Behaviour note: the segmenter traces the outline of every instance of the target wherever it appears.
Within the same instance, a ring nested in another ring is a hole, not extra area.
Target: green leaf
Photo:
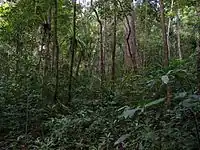
[[[133,117],[138,110],[141,110],[141,108],[136,108],[134,109],[125,109],[123,113],[121,113],[123,114],[119,116],[120,118],[124,117],[125,119]]]
[[[182,93],[177,93],[174,99],[176,99],[183,98],[187,96],[187,92],[180,92]]]
[[[160,98],[160,99],[153,101],[145,105],[145,107],[150,107],[161,103],[164,102],[165,98]]]
[[[130,134],[126,134],[124,135],[123,135],[114,143],[114,147],[115,146],[121,143],[125,140],[130,136]]]
[[[188,108],[190,108],[198,105],[199,103],[199,101],[194,99],[189,98],[187,99],[182,102],[182,106]]]

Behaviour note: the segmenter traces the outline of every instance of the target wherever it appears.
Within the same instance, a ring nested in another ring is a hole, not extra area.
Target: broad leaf
[[[160,99],[153,101],[145,105],[145,107],[150,107],[154,105],[160,104],[160,103],[164,102],[165,98],[160,98]]]
[[[161,81],[162,80],[164,84],[168,84],[169,80],[169,77],[166,75],[165,75],[161,77]]]
[[[199,102],[197,99],[193,99],[189,98],[187,99],[182,102],[182,106],[189,108],[196,106],[200,103]]]
[[[177,93],[174,99],[178,99],[183,98],[187,96],[187,92],[180,92],[182,93]]]
[[[121,143],[125,140],[130,136],[130,134],[126,134],[124,135],[123,135],[114,143],[114,147],[115,146]]]
[[[121,116],[120,114],[120,118],[124,117],[125,119],[133,117],[138,110],[141,110],[141,108],[136,108],[134,109],[125,109],[123,113],[122,114]]]

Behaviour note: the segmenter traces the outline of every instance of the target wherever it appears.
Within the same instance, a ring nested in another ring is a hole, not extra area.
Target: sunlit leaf
[[[131,134],[124,134],[126,135],[122,135],[114,144],[114,146],[115,146],[121,143],[127,139],[130,135]]]
[[[163,102],[164,102],[165,98],[160,98],[160,99],[153,101],[145,105],[145,107],[148,107],[159,104]]]
[[[168,84],[169,80],[169,77],[166,75],[165,75],[161,77],[161,81],[162,80],[164,84]]]
[[[120,118],[124,117],[125,119],[133,117],[138,110],[141,110],[141,108],[136,108],[134,109],[125,109],[123,113],[122,114],[121,116],[120,114]]]

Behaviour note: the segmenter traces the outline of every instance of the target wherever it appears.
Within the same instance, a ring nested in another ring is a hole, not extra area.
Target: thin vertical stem
[[[166,30],[165,21],[164,8],[164,4],[163,0],[160,0],[160,5],[161,21],[162,30],[163,38],[163,42],[164,46],[163,44],[164,50],[164,67],[166,67],[166,69],[169,65],[169,57],[168,44]],[[167,106],[169,106],[171,102],[172,94],[172,90],[170,84],[171,83],[168,83],[166,89],[167,87],[166,102]]]
[[[162,32],[163,36],[164,50],[164,66],[167,67],[168,67],[169,61],[169,57],[168,52],[169,54],[168,47],[167,37],[166,30],[165,22],[164,9],[164,5],[163,0],[160,0],[160,8],[161,18]]]
[[[74,0],[73,3],[73,35],[72,40],[71,55],[71,59],[70,72],[69,79],[68,94],[68,102],[71,102],[72,96],[71,92],[72,90],[73,74],[74,58],[76,46],[76,0]]]
[[[200,95],[200,24],[198,23],[197,26],[197,30],[196,35],[197,33],[196,38],[196,46],[197,60],[196,64],[197,62],[197,71],[196,69],[197,73],[197,94]],[[196,8],[197,17],[198,21],[197,22],[199,22],[200,20],[200,10],[199,3],[196,3],[196,6],[197,10]]]
[[[116,5],[116,1],[114,1],[114,20],[113,35],[113,45],[112,60],[112,81],[114,85],[115,77],[115,64],[116,50],[116,35],[117,37],[116,32],[117,28],[116,30],[117,20],[116,8],[117,6]]]
[[[55,7],[54,14],[54,44],[56,51],[56,65],[55,63],[56,67],[56,80],[55,89],[54,98],[54,102],[58,101],[57,97],[58,93],[58,89],[59,77],[59,47],[58,43],[57,30],[57,18],[58,8],[58,4],[57,0],[55,0],[54,3]]]
[[[177,17],[177,22],[176,26],[177,30],[176,28],[177,32],[177,45],[179,58],[181,61],[182,57],[181,46],[180,41],[181,43],[180,39],[181,41],[180,36],[180,19],[179,15],[180,11],[178,8]]]
[[[168,57],[170,58],[171,53],[170,48],[170,43],[169,36],[171,25],[171,17],[169,17],[168,26],[167,31],[167,35],[168,49]],[[174,1],[175,0],[171,0],[171,5],[170,12],[172,12]]]

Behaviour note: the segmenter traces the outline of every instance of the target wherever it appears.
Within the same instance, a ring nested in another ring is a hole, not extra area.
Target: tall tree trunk
[[[134,59],[135,59],[134,69],[136,72],[139,66],[139,56],[137,44],[136,35],[136,15],[134,3],[132,7],[131,18],[132,16],[131,23],[131,32],[132,30],[131,34],[133,45],[132,43],[133,47],[132,46],[133,55]]]
[[[200,23],[199,25],[200,17],[200,4],[198,3],[196,4],[197,14],[198,19],[197,24],[198,22],[197,27],[197,36],[196,41],[197,47],[196,45],[197,55],[197,94],[200,95]]]
[[[42,94],[42,98],[47,99],[49,99],[46,97],[50,94],[48,94],[49,89],[48,91],[48,86],[45,85],[47,85],[49,68],[50,60],[50,46],[51,30],[51,8],[49,8],[49,10],[47,20],[44,24],[44,29],[43,40],[42,45],[46,45],[46,48],[44,50],[45,55],[44,56],[44,66],[43,73]]]
[[[125,21],[124,27],[125,31],[125,42],[124,53],[123,53],[125,65],[129,67],[132,66],[130,67],[135,66],[133,65],[137,63],[136,62],[133,56],[131,49],[131,45],[129,41],[130,41],[132,29],[131,31],[130,19],[129,18],[131,17],[129,17],[125,14],[124,13]],[[119,2],[119,6],[120,6],[122,11],[124,11],[123,8],[122,4],[120,0],[117,0],[118,4]]]
[[[176,26],[177,36],[177,42],[178,54],[180,61],[182,58],[181,46],[180,41],[180,20],[179,13],[180,15],[180,11],[178,8],[177,17],[177,22]]]
[[[112,59],[112,81],[114,86],[115,78],[115,66],[116,68],[115,64],[116,50],[116,37],[117,35],[116,34],[117,30],[116,32],[117,28],[116,30],[117,22],[117,18],[116,9],[117,5],[116,7],[117,3],[116,0],[114,2],[114,18],[113,33],[113,44]]]
[[[70,72],[69,79],[68,94],[68,101],[70,104],[72,97],[72,91],[73,75],[74,59],[75,52],[76,48],[76,0],[74,0],[73,3],[73,35],[72,39],[71,52],[71,57]]]
[[[106,53],[109,49],[109,43],[108,32],[109,26],[108,22],[109,20],[107,19],[107,15],[108,14],[104,13],[104,20],[102,20],[103,23],[102,28],[103,40],[102,44],[103,42],[103,58],[104,70],[105,74],[107,69],[108,71],[109,72],[109,66],[107,66],[108,68],[108,70],[105,65],[106,63]],[[106,3],[103,4],[104,11],[106,11],[105,7]]]
[[[167,36],[166,31],[165,20],[164,9],[164,5],[163,0],[160,0],[160,7],[161,21],[162,30],[163,40],[164,54],[164,66],[167,67],[168,67],[169,63],[169,57],[168,52],[169,54],[168,47]]]
[[[148,2],[146,0],[145,2],[145,23],[144,27],[145,25],[144,33],[144,37],[143,38],[145,39],[144,44],[144,48],[142,52],[142,56],[141,60],[143,68],[147,67],[146,66],[146,52],[145,52],[147,48],[148,38],[147,27],[147,23],[148,15],[147,17],[148,13],[147,15]]]
[[[124,54],[126,54],[125,58],[129,65],[129,63],[131,59],[132,63],[134,71],[137,71],[138,67],[138,63],[139,59],[138,56],[138,52],[136,40],[136,32],[135,19],[136,21],[135,13],[135,9],[133,5],[131,13],[129,16],[127,16],[126,35],[126,51],[125,49],[126,53]]]
[[[169,17],[168,25],[167,32],[167,37],[168,49],[168,53],[169,57],[168,55],[169,59],[171,54],[170,46],[170,42],[169,37],[171,25],[171,17]],[[171,0],[171,5],[170,12],[172,12],[173,7],[174,3],[174,0]]]
[[[59,76],[59,47],[57,33],[57,22],[58,6],[58,1],[56,0],[54,0],[54,8],[55,6],[54,11],[54,44],[53,42],[56,52],[56,59],[55,63],[56,67],[56,80],[55,87],[54,96],[53,98],[54,102],[58,102],[57,95],[58,97],[58,92]]]
[[[134,57],[131,55],[133,55],[131,49],[130,43],[129,40],[130,42],[131,28],[130,23],[128,17],[129,16],[125,16],[126,20],[125,27],[125,34],[126,32],[125,39],[125,51],[124,49],[125,53],[124,57],[126,64],[126,65],[130,66],[134,66],[135,62]]]
[[[99,23],[100,29],[100,51],[101,55],[100,53],[101,67],[101,83],[103,83],[105,76],[105,70],[104,59],[104,55],[103,40],[103,32],[102,28],[103,30],[102,23],[100,23],[102,21],[98,20],[101,21]]]
[[[103,26],[102,21],[101,21],[99,16],[96,10],[93,6],[92,2],[91,0],[91,5],[93,9],[93,10],[95,13],[97,20],[99,24],[99,28],[100,40],[100,63],[101,77],[101,84],[102,84],[105,78],[105,69],[104,58],[105,60],[104,56],[104,52],[103,41]]]
[[[164,67],[168,67],[169,63],[168,47],[167,36],[166,31],[165,20],[164,9],[164,5],[163,0],[160,0],[160,9],[161,21],[162,31],[163,39],[164,55]],[[172,94],[171,88],[168,82],[167,87],[167,93],[166,102],[167,106],[169,106],[171,102]]]
[[[131,33],[131,28],[128,16],[125,14],[124,13],[125,19],[124,29],[125,33],[125,45],[123,53],[124,58],[123,56],[123,62],[125,62],[125,65],[129,66],[133,66],[134,62],[132,55],[131,49],[129,41]],[[121,1],[117,0],[118,4],[119,2],[119,6],[120,6],[122,11],[124,11],[123,8]]]
[[[197,92],[199,96],[200,94],[200,45],[199,34],[198,32],[198,36],[196,41],[197,47],[196,46],[197,56]]]
[[[47,36],[46,46],[45,59],[45,64],[44,71],[44,75],[46,75],[48,71],[50,62],[50,47],[51,33],[51,8],[49,8],[49,12],[47,20],[47,24],[48,28],[46,30],[47,34],[46,32]]]
[[[55,66],[55,58],[56,50],[55,37],[55,30],[54,32],[55,28],[55,16],[54,17],[55,13],[55,9],[53,13],[52,11],[53,14],[52,15],[54,18],[53,17],[54,23],[52,25],[52,29],[54,29],[53,32],[54,30],[53,37],[53,42],[52,49],[51,54],[52,52],[51,57],[51,70],[52,74],[54,74]]]
[[[53,43],[52,53],[52,57],[51,68],[52,74],[55,68],[55,56],[56,48],[54,44]]]

